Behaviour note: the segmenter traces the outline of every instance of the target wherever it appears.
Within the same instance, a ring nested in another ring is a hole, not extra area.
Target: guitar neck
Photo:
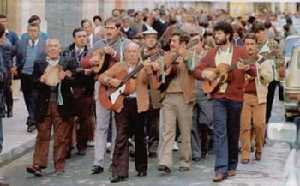
[[[125,76],[121,82],[121,83],[119,87],[123,86],[123,85],[136,75],[144,66],[142,63],[139,63],[135,68],[134,70],[129,73],[129,74]]]

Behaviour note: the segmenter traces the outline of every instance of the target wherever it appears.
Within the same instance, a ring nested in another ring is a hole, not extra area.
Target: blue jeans
[[[3,120],[0,116],[0,154],[2,152],[3,144],[3,129],[2,122]]]
[[[236,170],[238,161],[238,147],[240,128],[240,119],[242,104],[243,103],[226,99],[216,99],[213,103],[214,119],[213,117],[214,131],[214,137],[213,135],[214,142],[214,146],[216,158],[215,163],[215,171],[226,175],[228,170]]]

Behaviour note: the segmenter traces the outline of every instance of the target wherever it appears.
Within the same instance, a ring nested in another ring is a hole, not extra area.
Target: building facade
[[[227,10],[234,16],[241,15],[247,13],[255,13],[264,8],[275,12],[278,11],[284,12],[285,11],[295,13],[299,7],[296,3],[275,3],[271,2],[263,3],[244,3],[243,0],[238,1],[224,2],[203,1],[189,0],[111,0],[0,0],[0,13],[8,16],[10,29],[15,31],[19,34],[26,31],[27,21],[30,16],[34,14],[39,15],[42,20],[41,30],[48,32],[50,37],[58,37],[64,46],[71,42],[72,38],[71,34],[74,27],[78,27],[81,19],[85,18],[90,19],[95,15],[99,15],[105,18],[110,16],[112,10],[116,8],[121,9],[140,9],[147,8],[152,9],[161,5],[165,5],[165,7],[194,7],[206,10],[223,9]]]

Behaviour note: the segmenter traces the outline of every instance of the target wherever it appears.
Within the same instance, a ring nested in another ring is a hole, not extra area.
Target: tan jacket
[[[190,103],[194,101],[195,101],[196,95],[195,83],[195,79],[192,73],[189,72],[186,64],[179,64],[178,67],[177,77],[179,82],[179,84],[183,92],[184,99],[186,103]],[[165,67],[167,68],[171,65],[172,61],[172,57],[171,53],[167,53],[164,58]]]
[[[138,113],[143,112],[148,110],[149,108],[149,97],[147,83],[152,76],[150,76],[146,73],[144,69],[142,69],[137,75],[136,79],[132,79],[126,83],[126,86],[129,87],[126,92],[126,94],[130,94],[136,92],[137,97],[137,101]],[[100,83],[106,86],[109,86],[108,83],[110,80],[115,78],[119,80],[122,80],[128,73],[128,66],[124,63],[116,63],[109,69],[105,72],[99,76],[99,79]],[[124,105],[123,104],[117,109],[117,113],[121,111]]]
[[[259,104],[266,103],[267,101],[268,86],[271,81],[273,81],[273,67],[272,63],[268,60],[267,60],[260,64],[256,63],[257,73],[257,75],[255,79],[256,88],[256,92]]]

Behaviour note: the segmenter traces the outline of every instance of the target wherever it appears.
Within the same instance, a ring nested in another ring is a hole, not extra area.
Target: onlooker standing
[[[25,101],[29,116],[28,116],[26,124],[27,124],[27,131],[32,132],[35,128],[35,112],[34,114],[35,104],[34,83],[32,74],[33,72],[33,62],[37,59],[41,57],[45,56],[45,48],[46,40],[40,33],[40,28],[38,24],[34,23],[28,25],[26,34],[29,37],[24,37],[17,43],[16,52],[16,65],[18,73],[21,77],[21,89],[23,93]]]

